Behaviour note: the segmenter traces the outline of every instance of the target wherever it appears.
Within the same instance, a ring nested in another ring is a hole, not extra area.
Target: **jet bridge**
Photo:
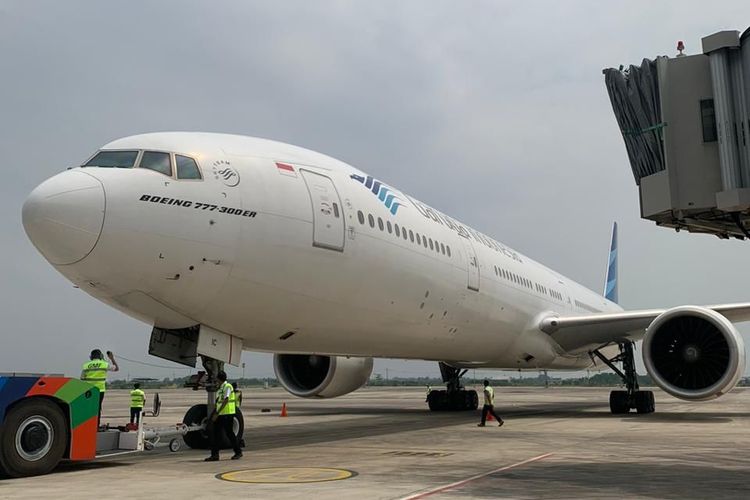
[[[613,110],[624,140],[633,175],[639,188],[641,217],[653,221],[658,225],[691,232],[713,234],[721,238],[750,238],[750,28],[741,34],[737,31],[721,31],[702,38],[702,54],[684,55],[682,41],[678,45],[679,54],[675,57],[660,56],[653,59],[644,59],[641,64],[603,71]]]

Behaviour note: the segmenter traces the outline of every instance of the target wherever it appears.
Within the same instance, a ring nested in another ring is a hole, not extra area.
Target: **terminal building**
[[[616,119],[622,133],[635,181],[639,188],[641,218],[654,221],[657,225],[691,232],[712,234],[722,238],[750,239],[750,28],[743,33],[736,31],[721,31],[702,38],[702,54],[684,55],[682,42],[677,43],[679,54],[675,57],[660,56],[653,59],[644,59],[640,65],[603,70],[605,81]]]

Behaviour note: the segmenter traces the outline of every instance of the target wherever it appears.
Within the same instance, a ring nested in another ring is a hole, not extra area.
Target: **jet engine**
[[[745,353],[743,339],[729,320],[713,310],[695,306],[683,306],[667,310],[656,318],[647,329],[643,342],[643,358],[648,373],[659,387],[675,397],[686,400],[705,400],[719,397],[734,388],[745,370]]]
[[[275,354],[274,359],[274,368],[277,378],[283,387],[290,393],[296,396],[306,398],[332,398],[347,394],[365,385],[372,372],[373,366],[373,358],[366,358],[335,356],[286,354]]]

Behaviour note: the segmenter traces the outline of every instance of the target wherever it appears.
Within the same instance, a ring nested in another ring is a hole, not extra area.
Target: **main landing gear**
[[[443,382],[446,382],[447,390],[433,390],[428,394],[427,399],[428,405],[431,411],[455,411],[476,410],[478,407],[478,396],[476,391],[472,390],[466,390],[461,383],[460,378],[469,370],[461,370],[440,362],[439,365]]]
[[[210,449],[210,439],[208,425],[209,407],[212,411],[215,406],[216,392],[220,384],[217,377],[218,373],[224,369],[224,363],[215,359],[201,356],[205,372],[200,372],[192,377],[185,385],[195,390],[205,388],[207,395],[207,404],[198,404],[191,407],[186,413],[183,419],[183,423],[189,426],[196,425],[202,426],[201,430],[193,431],[184,435],[184,441],[192,449]],[[244,422],[243,415],[238,407],[233,420],[233,431],[243,447]],[[231,449],[231,444],[227,437],[223,436],[220,449]]]
[[[601,360],[621,378],[627,390],[616,390],[610,392],[610,409],[612,414],[624,414],[629,413],[631,409],[636,409],[637,413],[642,414],[653,413],[655,409],[654,395],[652,391],[640,391],[638,382],[634,359],[634,344],[630,341],[617,342],[621,353],[610,359],[602,354],[599,348],[590,352]],[[622,370],[618,369],[615,363],[622,363]]]

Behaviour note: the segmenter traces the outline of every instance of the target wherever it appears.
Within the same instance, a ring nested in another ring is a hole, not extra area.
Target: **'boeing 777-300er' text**
[[[149,353],[194,367],[199,358],[207,372],[195,382],[210,387],[223,363],[238,364],[242,349],[275,353],[274,367],[279,381],[293,396],[331,398],[352,392],[367,383],[375,357],[437,360],[448,389],[431,392],[428,403],[431,410],[476,409],[477,393],[461,386],[461,375],[469,368],[532,369],[582,369],[611,366],[622,378],[627,390],[611,392],[610,405],[613,413],[654,411],[653,392],[638,390],[632,343],[643,338],[643,361],[654,382],[671,395],[688,400],[707,400],[731,390],[745,371],[744,342],[731,322],[750,320],[750,303],[625,311],[617,305],[617,237],[613,236],[604,295],[593,292],[512,249],[367,174],[323,154],[273,141],[233,135],[173,132],[126,137],[105,145],[81,166],[64,171],[37,186],[23,205],[23,224],[32,243],[55,268],[84,292],[152,326]],[[205,405],[186,416],[187,421],[205,417]]]

